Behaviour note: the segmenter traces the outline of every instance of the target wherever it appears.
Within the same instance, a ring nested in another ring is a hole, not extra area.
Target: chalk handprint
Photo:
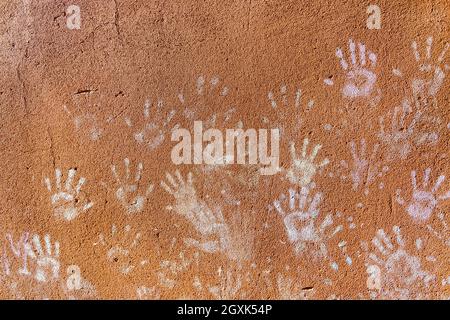
[[[408,214],[416,221],[422,222],[428,220],[431,216],[435,208],[441,200],[444,200],[450,198],[450,191],[441,195],[437,195],[438,190],[445,179],[445,175],[440,175],[437,179],[433,187],[429,186],[431,168],[426,168],[424,174],[422,188],[417,188],[416,175],[416,170],[411,171],[412,191],[410,202],[406,202],[401,195],[401,190],[397,188],[397,202],[404,207]]]
[[[36,262],[35,279],[41,282],[46,282],[49,280],[53,280],[59,278],[59,270],[60,266],[59,257],[60,252],[59,250],[60,246],[58,240],[52,245],[50,238],[48,234],[44,236],[45,245],[44,249],[42,246],[39,235],[35,234],[32,238],[32,243],[27,243],[25,246],[25,250],[27,254],[30,258]]]
[[[436,63],[433,63],[432,58],[432,49],[433,37],[431,36],[426,39],[426,45],[425,54],[422,58],[418,48],[417,42],[413,41],[411,45],[415,59],[418,64],[419,70],[423,73],[425,77],[413,79],[412,87],[413,85],[414,94],[425,93],[433,97],[439,90],[442,85],[445,78],[445,73],[449,68],[448,64],[441,65],[445,57],[445,55],[450,46],[450,44],[446,43],[444,48],[438,56]]]
[[[309,184],[319,169],[329,164],[329,160],[326,158],[319,163],[315,163],[315,159],[322,146],[320,144],[316,144],[313,149],[311,153],[307,156],[307,148],[309,144],[309,140],[310,139],[306,138],[303,140],[303,144],[301,156],[297,156],[294,142],[291,143],[290,147],[291,159],[292,163],[290,167],[287,171],[287,177],[291,183],[295,184],[299,184],[301,186],[305,186]]]
[[[58,218],[62,218],[68,221],[75,219],[80,214],[88,210],[93,206],[93,202],[86,199],[80,192],[86,180],[83,176],[80,178],[74,189],[73,185],[73,181],[75,174],[76,176],[77,169],[70,169],[64,186],[61,185],[61,181],[62,175],[61,171],[58,167],[55,171],[55,190],[52,190],[52,186],[49,178],[47,176],[44,180],[47,188],[50,193],[54,192],[51,197],[51,203],[53,207],[54,215]]]
[[[115,164],[111,166],[112,173],[117,183],[118,187],[116,191],[116,197],[120,203],[126,210],[130,214],[134,213],[138,213],[142,211],[145,205],[145,203],[153,189],[153,185],[149,184],[146,189],[144,195],[136,194],[139,188],[139,182],[140,184],[143,168],[143,164],[138,162],[136,173],[133,181],[130,181],[130,162],[128,158],[125,158],[124,161],[125,172],[124,176],[120,178],[117,172]]]
[[[377,77],[374,69],[376,65],[376,54],[370,51],[366,52],[366,46],[362,43],[358,43],[358,52],[357,52],[355,43],[351,38],[349,41],[349,48],[350,62],[345,57],[342,48],[336,48],[336,57],[340,60],[340,64],[343,71],[346,72],[346,78],[342,90],[344,97],[351,98],[365,97],[371,94],[375,85]],[[325,79],[324,82],[328,85],[333,85],[333,80],[329,79]]]
[[[195,189],[193,183],[192,173],[188,173],[186,182],[177,169],[175,172],[175,178],[168,173],[166,174],[167,182],[161,181],[161,185],[165,191],[172,195],[175,199],[175,206],[168,206],[168,210],[172,210],[186,218],[195,228],[200,234],[202,239],[198,240],[190,238],[185,238],[185,244],[196,247],[206,252],[214,252],[227,250],[229,246],[229,231],[220,209],[213,211],[204,202],[197,198]]]

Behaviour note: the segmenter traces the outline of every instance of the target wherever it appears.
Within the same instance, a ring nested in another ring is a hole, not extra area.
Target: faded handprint
[[[174,211],[187,219],[201,235],[202,240],[200,241],[190,238],[184,239],[187,245],[196,247],[206,252],[213,252],[222,251],[228,248],[229,244],[229,232],[220,209],[218,209],[214,212],[202,201],[198,199],[193,183],[192,173],[188,173],[187,177],[187,181],[185,181],[178,170],[175,170],[175,177],[166,172],[167,183],[161,180],[161,185],[165,191],[172,195],[175,199],[175,206],[168,206],[168,209]],[[211,237],[220,238],[211,240]]]
[[[450,234],[448,224],[448,215],[443,212],[439,212],[437,215],[440,227],[434,226],[436,225],[427,224],[427,228],[432,235],[438,239],[444,244],[449,247],[450,247]]]
[[[301,106],[302,102],[302,91],[300,88],[296,88],[294,94],[288,94],[288,90],[286,85],[282,84],[279,89],[279,94],[272,92],[274,91],[269,91],[267,96],[272,110],[274,111],[276,119],[274,120],[269,119],[267,116],[263,116],[262,120],[264,123],[280,129],[281,136],[291,139],[295,138],[298,131],[301,125],[301,118],[300,116],[303,110]],[[314,107],[314,100],[310,99],[305,105],[303,109],[310,110]]]
[[[283,274],[278,274],[276,279],[278,292],[278,298],[282,300],[308,300],[314,293],[314,289],[310,287],[303,288],[299,283],[290,277],[282,275]]]
[[[417,111],[409,122],[409,124],[406,123],[406,119],[408,112],[405,108],[395,107],[391,121],[391,127],[389,131],[385,131],[384,117],[379,118],[380,131],[377,135],[380,141],[388,147],[387,161],[391,161],[399,158],[404,161],[411,151],[412,147],[414,131],[415,127],[421,116],[421,112]]]
[[[72,118],[75,126],[76,131],[78,131],[82,126],[86,126],[88,129],[89,136],[92,141],[96,141],[100,138],[103,133],[104,130],[98,125],[98,122],[96,116],[92,114],[85,114],[81,115],[73,116],[69,109],[64,105],[63,107],[68,116]]]
[[[424,78],[414,78],[412,84],[414,95],[423,94],[431,96],[435,96],[441,87],[445,79],[446,73],[450,68],[447,64],[442,65],[446,53],[450,46],[449,42],[446,42],[444,48],[438,56],[436,63],[432,62],[432,51],[433,37],[429,36],[426,41],[425,53],[421,58],[417,42],[413,40],[411,47],[420,72],[424,74]]]
[[[416,173],[415,169],[411,173],[412,190],[411,199],[408,203],[405,201],[401,195],[401,190],[397,188],[397,202],[404,207],[407,212],[412,218],[414,221],[423,222],[430,218],[435,208],[441,200],[444,200],[450,198],[450,191],[447,192],[441,195],[437,195],[438,190],[445,179],[445,175],[440,175],[437,179],[433,187],[429,187],[431,168],[425,169],[422,185],[422,188],[417,188]]]
[[[108,261],[112,264],[123,274],[129,274],[137,267],[132,256],[134,251],[139,244],[142,235],[140,232],[134,233],[130,225],[126,225],[120,232],[115,225],[112,225],[110,234],[106,236],[102,233],[99,236],[99,241],[92,244],[95,246],[100,245],[107,249],[106,256]],[[141,260],[138,265],[142,266],[148,263],[148,260]]]
[[[349,43],[350,66],[345,57],[341,48],[337,48],[336,52],[336,56],[340,61],[341,68],[346,72],[346,79],[342,89],[342,92],[345,97],[353,99],[354,98],[365,97],[370,95],[374,89],[377,77],[374,69],[376,65],[376,54],[369,51],[366,54],[366,46],[362,43],[358,43],[358,52],[356,52],[356,43],[350,38]],[[328,85],[333,85],[333,81],[330,79],[325,79],[324,82]]]
[[[59,260],[60,248],[59,242],[55,241],[53,245],[48,234],[44,236],[45,246],[43,249],[39,235],[35,234],[32,238],[32,243],[27,243],[25,246],[25,250],[28,256],[29,257],[36,262],[35,279],[41,282],[46,282],[49,280],[53,280],[58,279],[59,275],[60,264]]]
[[[149,184],[146,189],[144,195],[139,195],[135,195],[138,190],[142,175],[143,167],[142,162],[138,163],[134,180],[130,184],[130,162],[128,158],[124,158],[125,176],[121,179],[118,174],[115,165],[111,166],[112,173],[117,182],[118,188],[116,191],[116,197],[120,203],[130,214],[134,213],[138,213],[142,211],[145,205],[145,203],[153,189],[153,185]],[[132,197],[134,195],[136,196]]]
[[[189,90],[188,95],[181,91],[178,93],[177,97],[181,105],[179,109],[184,109],[183,112],[185,117],[190,120],[198,119],[198,112],[204,112],[208,108],[212,107],[212,98],[216,103],[219,98],[224,98],[228,96],[229,88],[223,84],[221,79],[217,76],[214,76],[209,79],[203,75],[200,75],[196,80],[195,86],[194,90]],[[233,110],[234,108],[228,105],[225,109]]]
[[[326,158],[319,163],[315,163],[315,159],[322,146],[320,144],[316,144],[313,149],[310,155],[307,155],[307,149],[309,142],[309,138],[304,138],[303,143],[302,152],[300,157],[297,156],[294,142],[290,143],[291,163],[291,167],[287,170],[287,174],[286,176],[292,184],[298,184],[301,186],[305,186],[309,184],[319,169],[329,164],[329,160]]]
[[[421,285],[429,286],[430,282],[435,280],[435,276],[423,270],[422,270],[420,258],[409,254],[405,248],[405,243],[401,235],[400,228],[394,225],[393,230],[395,235],[396,243],[392,244],[391,237],[387,236],[383,229],[379,229],[372,241],[373,246],[377,249],[376,253],[370,252],[368,256],[369,260],[367,267],[367,271],[369,275],[367,283],[369,290],[376,290],[371,292],[372,296],[375,297],[379,295],[384,298],[393,299],[410,299],[413,293],[409,291],[418,288],[419,299],[422,294]],[[416,248],[420,251],[420,241],[416,243]]]
[[[194,251],[192,258],[190,259],[186,257],[184,251],[181,251],[178,256],[178,259],[175,261],[163,260],[160,264],[160,271],[157,272],[158,279],[161,286],[172,289],[174,288],[177,282],[176,279],[179,275],[179,273],[183,273],[187,271],[191,265],[195,265],[195,267],[199,267],[199,253]],[[173,239],[173,245],[176,241],[176,239]]]
[[[12,269],[11,260],[8,258],[7,251],[12,253],[14,257],[20,261],[20,267],[16,270],[19,275],[27,276],[31,275],[28,266],[28,261],[27,246],[29,239],[29,232],[22,232],[18,240],[19,241],[14,241],[13,236],[10,232],[6,234],[6,242],[4,245],[3,250],[2,265],[4,273],[8,276],[11,276],[15,271],[10,269]]]
[[[219,266],[218,272],[218,276],[220,280],[220,284],[217,286],[210,286],[208,290],[213,296],[215,300],[229,300],[239,298],[238,294],[242,286],[242,282],[241,275],[238,270],[236,273],[231,270],[227,270],[225,275],[223,269]]]
[[[310,189],[306,187],[302,187],[299,195],[294,189],[289,189],[288,207],[286,212],[281,203],[287,199],[284,193],[279,200],[274,201],[274,206],[283,219],[284,224],[289,241],[294,244],[296,253],[301,254],[306,250],[308,245],[313,245],[313,250],[316,251],[316,255],[323,257],[327,256],[327,249],[323,237],[324,233],[324,229],[332,224],[331,216],[327,216],[323,224],[317,227],[317,219],[320,212],[319,206],[322,200],[322,193],[316,193],[311,199],[309,196]]]
[[[137,143],[147,145],[150,151],[152,151],[161,145],[165,139],[166,134],[169,129],[169,125],[173,119],[176,112],[175,110],[171,110],[168,112],[164,112],[164,105],[163,101],[158,99],[155,106],[154,106],[149,99],[145,102],[143,114],[145,123],[142,129],[134,133],[134,137]],[[125,117],[125,122],[129,127],[133,127],[131,119]],[[157,107],[155,111],[152,110],[151,106]]]
[[[380,162],[377,159],[379,144],[375,144],[373,147],[369,157],[368,158],[366,140],[362,137],[359,148],[353,139],[350,143],[350,149],[353,160],[350,165],[345,161],[340,162],[345,169],[349,169],[352,182],[352,187],[354,191],[358,190],[361,186],[365,188],[365,193],[367,196],[369,186],[374,182],[376,178],[380,176],[388,170],[387,166],[382,167]],[[343,180],[348,177],[343,176]]]
[[[82,187],[86,180],[83,176],[80,178],[75,188],[73,188],[73,179],[78,169],[70,169],[68,172],[68,176],[64,185],[64,188],[61,184],[61,180],[62,176],[61,171],[58,167],[55,171],[56,184],[55,189],[51,197],[51,202],[53,207],[54,215],[58,218],[62,218],[68,221],[75,219],[80,214],[86,211],[92,207],[93,203],[84,198],[80,192]],[[52,193],[52,186],[49,178],[47,176],[44,180],[46,186],[49,192]]]

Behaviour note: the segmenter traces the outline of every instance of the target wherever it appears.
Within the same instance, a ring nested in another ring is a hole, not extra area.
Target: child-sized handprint
[[[300,254],[304,252],[308,245],[314,245],[315,254],[323,257],[327,255],[327,251],[325,241],[323,237],[324,228],[328,227],[332,222],[328,216],[322,224],[317,223],[317,219],[320,212],[319,206],[322,200],[322,193],[317,193],[312,197],[309,196],[310,189],[307,187],[302,187],[299,195],[294,189],[289,189],[289,199],[283,194],[279,200],[274,201],[274,207],[283,219],[284,224],[289,241],[294,244],[296,253]],[[288,207],[285,209],[281,203],[288,199]]]
[[[379,139],[383,144],[387,146],[388,150],[387,160],[390,161],[397,159],[405,160],[412,149],[414,136],[414,132],[417,123],[420,119],[422,113],[418,110],[410,119],[406,119],[409,113],[404,107],[396,106],[392,115],[390,130],[385,130],[384,117],[380,116],[379,119],[380,131],[378,134]]]
[[[336,48],[336,57],[340,60],[340,64],[343,71],[346,72],[346,78],[342,90],[344,97],[351,98],[365,97],[370,95],[374,89],[377,77],[374,69],[376,65],[376,54],[370,51],[366,52],[366,46],[362,43],[358,43],[358,52],[356,49],[356,44],[351,38],[349,41],[349,50],[350,60],[346,59],[341,48]],[[325,79],[325,84],[329,85],[333,85],[333,81],[330,79]]]
[[[362,187],[364,187],[364,191],[367,196],[369,186],[374,182],[376,178],[383,175],[389,169],[387,166],[383,166],[377,159],[379,145],[378,143],[373,146],[370,156],[367,153],[367,146],[366,141],[363,137],[360,142],[360,146],[358,147],[355,141],[350,141],[350,149],[352,157],[352,160],[350,164],[346,161],[342,161],[341,163],[344,168],[350,170],[350,174],[352,182],[352,187],[355,192]],[[341,178],[346,179],[346,174]]]
[[[68,172],[68,176],[63,187],[61,184],[62,172],[58,167],[55,171],[55,190],[52,190],[52,186],[49,178],[47,176],[44,180],[47,188],[50,193],[54,192],[51,197],[51,203],[53,207],[54,215],[58,218],[62,218],[68,221],[75,219],[80,214],[86,211],[92,207],[93,203],[83,197],[83,195],[80,191],[86,180],[83,176],[80,178],[74,189],[73,180],[77,170],[72,168]]]
[[[376,236],[372,239],[372,243],[376,250],[368,254],[367,272],[369,275],[367,281],[368,289],[373,290],[377,290],[371,292],[375,297],[379,296],[389,299],[411,299],[412,294],[418,294],[419,299],[423,292],[423,285],[428,286],[435,280],[435,276],[422,269],[420,255],[412,255],[407,251],[405,242],[400,231],[400,227],[394,225],[393,230],[395,237],[395,244],[392,240],[392,237],[388,236],[382,228],[376,232]],[[416,249],[421,251],[420,240],[416,242]],[[415,288],[418,292],[413,292]]]
[[[139,184],[141,180],[143,168],[143,163],[138,163],[135,176],[133,181],[130,181],[130,162],[128,158],[124,159],[125,174],[122,179],[118,175],[115,164],[111,166],[112,173],[117,183],[118,187],[116,191],[116,197],[120,203],[130,214],[134,213],[138,213],[142,211],[145,205],[145,203],[148,197],[153,190],[153,185],[149,184],[146,189],[144,195],[136,194],[139,188]]]
[[[295,184],[299,184],[301,186],[305,186],[309,184],[319,169],[329,164],[329,160],[326,158],[319,163],[315,163],[315,159],[322,146],[320,144],[316,144],[313,149],[310,155],[307,155],[307,148],[309,144],[309,139],[304,137],[303,143],[302,152],[300,157],[297,156],[294,142],[292,142],[290,146],[291,160],[292,162],[290,167],[287,171],[287,177],[291,183]]]
[[[450,191],[447,192],[441,195],[437,195],[438,190],[445,179],[445,175],[440,175],[437,179],[433,187],[429,187],[431,168],[426,168],[424,174],[422,188],[417,188],[416,175],[416,170],[411,171],[412,192],[410,201],[407,203],[401,195],[401,190],[397,188],[397,202],[404,207],[407,212],[415,221],[422,222],[428,220],[431,216],[435,208],[441,200],[444,200],[450,198]]]
[[[271,109],[270,115],[264,112],[262,119],[263,123],[279,129],[282,137],[289,139],[294,139],[301,126],[302,119],[301,116],[303,116],[305,111],[311,110],[314,106],[314,100],[311,99],[305,100],[302,90],[298,87],[295,87],[289,90],[287,85],[281,84],[278,92],[272,90],[268,92],[267,96]]]
[[[329,262],[329,266],[335,271],[339,270],[339,264],[350,266],[352,265],[352,260],[347,250],[347,245],[346,241],[340,241],[337,246],[339,251],[336,251],[334,246],[330,248],[330,242],[338,236],[343,231],[342,216],[341,212],[331,213],[320,216],[320,205],[322,201],[322,192],[310,195],[314,187],[314,182],[306,187],[301,187],[300,192],[291,188],[287,196],[282,194],[279,199],[273,202],[273,206],[278,213],[283,219],[284,224],[289,242],[294,245],[294,251],[298,256],[303,255],[307,255],[313,258],[313,260],[324,260]],[[350,223],[348,228],[352,229],[355,227],[352,221],[352,216],[346,220]]]
[[[99,236],[99,241],[94,243],[94,246],[100,245],[107,250],[106,255],[107,260],[123,274],[130,274],[136,267],[135,260],[139,259],[134,256],[138,245],[140,244],[142,233],[140,232],[134,233],[130,225],[126,225],[123,229],[119,230],[116,225],[112,225],[110,233],[105,235],[102,232]],[[142,266],[148,263],[148,260],[140,260],[138,266]]]
[[[162,100],[158,99],[154,105],[149,99],[145,102],[143,114],[145,123],[141,130],[135,131],[134,137],[137,143],[147,145],[150,151],[152,151],[161,145],[165,139],[167,133],[169,129],[169,125],[173,119],[176,112],[175,110],[170,110],[168,111],[164,110],[164,103]],[[133,124],[130,118],[125,118],[125,122],[129,127],[133,127]]]
[[[450,44],[446,41],[444,48],[438,56],[436,63],[432,62],[432,51],[433,37],[429,36],[426,41],[425,55],[422,58],[420,53],[417,42],[413,41],[411,45],[415,60],[418,64],[419,69],[424,75],[424,77],[413,79],[412,87],[415,95],[424,93],[433,97],[438,92],[444,81],[446,73],[450,68],[447,64],[442,65],[445,55],[449,48]]]
[[[53,280],[59,278],[60,261],[59,263],[60,246],[58,240],[52,245],[50,238],[48,234],[44,236],[45,246],[43,249],[39,235],[35,234],[32,238],[32,243],[26,243],[25,248],[26,252],[29,257],[36,262],[35,279],[41,282],[46,282],[49,280]]]

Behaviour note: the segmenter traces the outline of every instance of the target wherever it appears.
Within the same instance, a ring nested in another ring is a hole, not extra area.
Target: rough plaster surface
[[[1,0],[0,13],[0,175],[0,297],[22,299],[59,298],[177,298],[332,299],[449,298],[449,240],[449,138],[450,128],[448,67],[450,56],[448,50],[450,2],[446,1],[376,1],[381,10],[381,29],[367,29],[369,1],[143,1],[99,1]],[[215,128],[281,128],[279,174],[262,176],[257,165],[173,165],[171,131],[176,125],[192,131],[194,119]],[[68,29],[66,10],[72,4],[81,8],[81,29]],[[353,64],[350,41],[355,44]],[[299,88],[302,98],[295,102]],[[178,182],[177,169],[184,182]],[[171,176],[179,186],[169,183]]]

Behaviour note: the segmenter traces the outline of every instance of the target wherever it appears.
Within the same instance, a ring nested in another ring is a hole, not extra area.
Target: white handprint
[[[400,228],[394,225],[393,230],[395,234],[396,244],[392,244],[391,237],[387,236],[383,229],[379,229],[372,241],[372,243],[376,249],[377,253],[370,252],[368,256],[369,262],[367,269],[369,276],[368,281],[369,289],[378,291],[372,293],[376,295],[380,294],[384,297],[391,299],[410,299],[411,295],[410,290],[417,286],[422,295],[421,284],[429,285],[436,277],[422,269],[419,256],[410,255],[405,248],[405,243],[401,235]],[[420,250],[420,241],[416,242],[416,248]]]
[[[301,186],[305,186],[309,184],[319,169],[329,164],[329,160],[326,158],[319,163],[315,163],[314,161],[316,157],[322,146],[319,144],[315,145],[310,155],[306,153],[309,142],[309,138],[304,138],[303,143],[302,152],[300,157],[297,156],[294,142],[292,142],[290,146],[291,160],[292,163],[290,168],[287,171],[287,177],[291,183],[295,184],[299,184]]]
[[[336,272],[339,268],[338,259],[343,259],[345,265],[352,266],[352,260],[347,251],[347,246],[345,241],[341,241],[337,244],[339,252],[337,257],[335,252],[330,252],[327,242],[336,236],[343,230],[344,226],[336,223],[335,219],[339,220],[342,213],[328,214],[323,218],[319,218],[320,210],[319,206],[322,200],[322,193],[317,193],[312,197],[309,196],[310,191],[315,187],[313,183],[306,187],[302,187],[299,194],[295,189],[289,189],[289,194],[287,198],[284,194],[277,200],[273,202],[273,206],[283,219],[288,239],[294,246],[294,250],[297,255],[308,254],[312,256],[315,260],[320,259],[328,260],[331,268]],[[355,228],[352,217],[348,217],[351,229]],[[284,201],[288,201],[288,206],[283,206]],[[334,259],[335,255],[337,259]]]
[[[70,169],[64,187],[61,184],[61,180],[62,176],[61,171],[58,167],[55,171],[56,184],[55,188],[56,193],[52,194],[51,201],[53,207],[54,213],[57,218],[63,218],[68,221],[75,219],[80,214],[88,210],[93,206],[93,202],[86,200],[80,192],[82,187],[86,180],[83,176],[80,178],[75,188],[73,188],[73,179],[76,173],[77,169]],[[47,176],[44,181],[49,192],[52,193],[52,186],[49,178]]]
[[[105,236],[102,232],[99,236],[99,241],[94,243],[93,246],[101,245],[107,250],[106,253],[107,260],[119,270],[122,274],[130,274],[136,267],[132,256],[134,251],[139,244],[142,235],[140,232],[134,233],[130,225],[126,225],[120,233],[115,225],[112,225],[110,234]],[[138,265],[142,266],[148,263],[148,260],[141,260]]]
[[[134,176],[134,180],[130,185],[130,162],[128,158],[124,159],[125,174],[122,180],[117,173],[115,164],[111,166],[112,173],[117,182],[118,188],[116,191],[116,197],[129,214],[141,212],[145,206],[145,202],[150,194],[153,190],[153,185],[149,184],[147,187],[144,195],[136,195],[130,199],[138,190],[141,179],[143,168],[143,164],[138,162],[135,178]]]
[[[349,42],[350,66],[345,57],[341,48],[337,48],[336,52],[336,56],[340,61],[341,68],[346,72],[346,79],[342,91],[343,95],[348,98],[355,98],[369,96],[373,90],[377,77],[374,70],[376,63],[376,55],[372,52],[368,51],[366,54],[366,46],[362,43],[358,43],[358,57],[357,55],[355,42],[350,38]],[[328,85],[333,85],[333,81],[330,79],[325,79],[324,82]],[[367,65],[366,55],[371,65]]]
[[[166,134],[169,129],[168,127],[172,120],[176,112],[175,110],[171,110],[167,112],[164,112],[164,104],[162,100],[158,100],[156,103],[156,109],[153,114],[151,109],[152,105],[151,100],[147,100],[145,103],[143,112],[144,116],[144,121],[146,122],[141,130],[135,132],[134,137],[138,144],[143,144],[147,145],[150,151],[152,151],[161,145],[165,139]],[[125,122],[129,127],[133,127],[131,119],[125,117]]]
[[[279,93],[275,93],[272,91],[268,91],[267,97],[271,107],[275,114],[273,120],[272,116],[263,116],[262,120],[264,123],[280,129],[281,136],[287,138],[294,139],[301,125],[301,115],[303,110],[311,110],[314,106],[314,100],[311,99],[307,101],[302,109],[302,91],[300,88],[296,88],[294,93],[288,94],[288,89],[286,85],[282,84],[279,89]]]
[[[350,175],[353,183],[352,187],[355,192],[357,190],[364,185],[365,189],[364,191],[367,196],[369,186],[373,183],[378,176],[380,176],[388,170],[388,166],[381,167],[381,163],[377,159],[379,144],[375,144],[373,147],[369,157],[368,157],[366,148],[367,150],[366,140],[361,138],[359,150],[354,140],[350,141],[350,149],[353,160],[350,165],[345,161],[340,162],[345,169],[350,169]],[[343,176],[344,179],[348,177]]]
[[[202,201],[198,199],[193,183],[192,173],[188,173],[186,182],[177,169],[175,172],[175,178],[166,172],[167,183],[161,180],[161,185],[165,191],[172,195],[175,199],[175,206],[168,206],[168,210],[172,210],[186,218],[195,228],[201,234],[202,240],[200,241],[189,238],[185,239],[185,244],[197,247],[206,252],[212,252],[223,251],[227,249],[229,245],[229,231],[219,208],[214,212]],[[211,239],[211,237],[220,239]]]
[[[437,62],[435,65],[432,61],[432,49],[433,37],[431,36],[426,39],[426,46],[424,58],[422,60],[418,47],[417,42],[413,41],[411,46],[413,51],[414,57],[419,66],[420,71],[426,74],[425,79],[421,78],[413,79],[412,86],[415,95],[424,93],[431,96],[436,95],[442,85],[445,78],[445,72],[450,69],[450,67],[446,64],[442,66],[441,65],[445,57],[445,55],[450,46],[450,44],[446,43],[444,48],[437,58]],[[431,73],[431,77],[427,76]]]
[[[183,109],[184,116],[189,120],[194,120],[199,118],[198,112],[204,113],[206,109],[212,109],[213,104],[225,102],[229,92],[229,88],[223,84],[221,79],[217,76],[214,76],[209,79],[203,75],[200,75],[196,80],[195,86],[194,90],[189,90],[185,94],[182,89],[178,94],[177,97],[181,105],[176,109]],[[222,109],[232,110],[235,108],[229,105]],[[205,127],[209,127],[209,123],[205,123]]]
[[[407,125],[405,119],[409,112],[403,108],[399,107],[395,107],[392,117],[391,124],[391,128],[388,132],[385,130],[384,117],[379,117],[380,132],[378,133],[378,137],[382,143],[386,145],[389,148],[387,160],[391,161],[397,158],[404,160],[411,151],[413,141],[413,136],[416,125],[421,116],[421,112],[417,111]]]
[[[408,203],[402,198],[400,189],[397,189],[397,202],[404,207],[409,215],[416,221],[421,222],[428,220],[431,216],[435,208],[441,200],[444,200],[450,198],[450,191],[439,196],[436,194],[439,188],[445,179],[445,175],[440,175],[433,187],[429,188],[429,183],[431,168],[426,168],[423,179],[422,188],[417,188],[416,176],[416,172],[414,169],[411,173],[412,189],[411,201]]]
[[[36,265],[35,277],[36,281],[45,282],[49,280],[57,279],[59,276],[59,270],[60,266],[59,257],[60,252],[59,251],[60,246],[58,240],[52,245],[48,234],[44,236],[45,248],[42,247],[39,235],[35,234],[32,238],[32,244],[28,243],[26,245],[26,251],[28,256],[32,259],[36,261],[37,267]],[[46,273],[50,269],[50,274]]]
[[[326,244],[322,238],[324,229],[332,224],[331,216],[327,216],[323,224],[318,227],[316,224],[316,220],[320,212],[319,206],[322,200],[322,193],[316,193],[312,199],[308,196],[310,190],[306,187],[302,187],[299,195],[294,189],[289,189],[289,203],[288,210],[286,213],[281,204],[287,198],[283,194],[279,200],[274,201],[274,207],[283,218],[284,223],[289,241],[294,244],[296,253],[302,253],[306,248],[308,244],[317,244],[319,249],[317,254],[322,257],[327,255]]]
[[[103,133],[104,130],[100,127],[99,127],[96,116],[92,114],[85,114],[74,116],[72,114],[67,107],[67,106],[64,105],[63,107],[65,111],[73,120],[75,127],[76,131],[78,131],[82,126],[86,126],[88,128],[88,132],[91,140],[96,141],[100,138]]]
[[[428,224],[427,223],[427,228],[432,235],[441,241],[447,246],[450,247],[450,235],[449,228],[447,223],[448,219],[448,215],[443,212],[438,212],[437,217],[439,222],[439,226]]]

